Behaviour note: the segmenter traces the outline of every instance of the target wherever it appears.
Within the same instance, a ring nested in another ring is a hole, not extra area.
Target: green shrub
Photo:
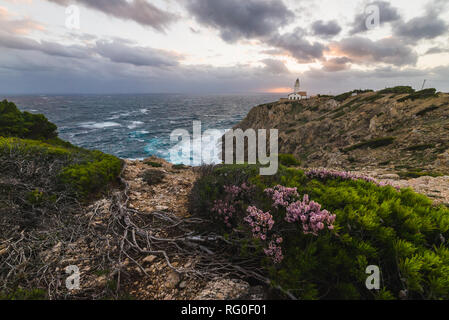
[[[165,173],[159,170],[153,169],[148,169],[150,170],[145,170],[142,174],[142,179],[147,183],[150,185],[154,185],[158,184],[162,182],[166,175]]]
[[[189,168],[186,165],[182,164],[176,164],[172,166],[173,169],[178,170],[184,170]]]
[[[435,97],[439,96],[436,93],[436,89],[432,88],[428,88],[430,89],[426,89],[419,91],[418,91],[407,96],[399,99],[396,101],[400,102],[404,102],[408,100],[412,100],[412,101],[420,99],[426,99],[431,97]]]
[[[339,102],[343,102],[344,101],[352,96],[353,91],[349,91],[351,92],[346,92],[341,94],[334,97],[334,101],[335,100]]]
[[[4,100],[0,102],[0,136],[7,137],[16,137],[30,139],[49,139],[57,137],[57,126],[48,121],[46,117],[40,114],[35,115],[27,112],[20,112],[14,103]]]
[[[422,144],[420,145],[416,145],[408,147],[404,150],[411,151],[421,151],[436,147],[435,146],[435,144]]]
[[[362,142],[349,147],[344,149],[345,152],[354,151],[352,150],[367,148],[379,148],[385,146],[387,146],[393,143],[395,139],[394,137],[386,137],[382,138],[378,138],[367,141]]]
[[[403,178],[408,178],[410,179],[422,177],[426,176],[431,177],[437,177],[444,176],[443,174],[439,173],[430,172],[418,171],[407,171],[405,172],[398,172],[398,175]]]
[[[79,197],[84,198],[90,194],[101,190],[116,179],[120,173],[123,164],[122,160],[110,155],[105,154],[99,151],[92,151],[75,147],[69,143],[56,138],[44,142],[36,140],[28,140],[16,138],[4,138],[0,137],[0,157],[8,158],[13,157],[28,162],[33,162],[40,166],[45,167],[56,161],[61,168],[53,183],[61,188],[68,189],[75,192]]]
[[[191,193],[190,206],[191,213],[213,221],[201,227],[205,230],[225,235],[230,244],[228,250],[230,257],[240,261],[250,261],[252,267],[263,270],[272,282],[302,299],[399,299],[406,289],[408,299],[449,299],[449,249],[445,241],[449,236],[449,210],[443,206],[435,207],[429,199],[408,189],[399,191],[391,187],[381,187],[363,180],[344,180],[337,178],[311,179],[300,170],[281,167],[275,176],[259,176],[257,166],[239,165],[204,167]],[[250,228],[244,219],[247,206],[254,206],[273,215],[275,223],[285,223],[285,209],[274,209],[273,203],[264,190],[279,184],[288,187],[296,187],[300,196],[307,194],[325,209],[336,215],[335,231],[322,231],[318,236],[301,232],[295,225],[282,229],[284,259],[277,265],[263,253],[264,242],[254,238]],[[243,183],[251,187],[248,196],[241,196],[234,204],[235,211],[228,227],[222,217],[213,210],[216,201],[227,199],[225,186],[239,186]],[[381,291],[369,291],[364,284],[368,276],[365,272],[368,265],[380,266],[381,274]]]
[[[420,116],[424,116],[426,114],[436,110],[440,108],[439,107],[435,105],[432,105],[420,111],[415,115]]]
[[[152,167],[162,167],[162,164],[157,162],[151,161],[147,161],[143,163]]]
[[[0,292],[0,300],[17,300],[21,301],[26,300],[46,300],[47,296],[45,290],[39,289],[30,289],[32,290],[23,289],[19,288],[12,292],[8,293],[4,293]]]
[[[365,98],[364,101],[364,102],[368,103],[372,103],[378,100],[379,99],[384,97],[384,95],[380,93],[375,93],[377,94],[374,94],[370,96]]]
[[[117,178],[122,170],[123,161],[114,156],[103,153],[99,151],[90,151],[86,160],[79,164],[71,165],[64,169],[59,176],[60,181],[64,184],[72,187],[80,195],[84,197],[103,189]]]
[[[280,164],[288,167],[293,166],[300,166],[301,164],[302,163],[291,154],[279,154],[278,156],[278,160]]]
[[[408,86],[398,86],[390,88],[386,88],[384,89],[379,91],[378,93],[383,94],[411,94],[415,92],[415,91],[412,87]]]

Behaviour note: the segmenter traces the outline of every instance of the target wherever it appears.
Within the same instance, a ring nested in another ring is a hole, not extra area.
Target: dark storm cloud
[[[424,16],[414,18],[405,23],[398,24],[395,29],[395,35],[401,37],[405,38],[412,41],[417,41],[423,39],[433,39],[444,34],[448,33],[448,24],[443,20],[439,18],[433,13],[430,12]]]
[[[340,33],[342,29],[339,25],[335,20],[327,22],[321,21],[323,20],[318,20],[312,24],[312,31],[314,35],[321,36],[325,36],[325,37],[338,35]]]
[[[160,9],[145,0],[134,0],[130,1],[124,0],[46,0],[62,5],[68,5],[72,3],[75,3],[87,6],[87,7],[101,11],[104,13],[121,19],[134,21],[139,24],[152,27],[157,30],[162,31],[168,27],[176,18],[173,14]]]
[[[383,1],[375,1],[370,3],[363,7],[363,11],[359,13],[355,16],[354,22],[352,24],[352,28],[349,33],[352,35],[363,32],[368,31],[366,27],[366,20],[368,16],[364,11],[366,7],[370,5],[374,5],[378,6],[379,10],[380,20],[380,24],[390,23],[396,21],[400,21],[401,17],[396,7],[392,7],[390,3]]]
[[[418,57],[417,53],[409,46],[405,44],[398,39],[392,38],[387,38],[376,41],[360,37],[345,38],[339,42],[332,44],[333,49],[349,58],[354,62],[361,64],[371,64],[384,63],[397,66],[414,65],[417,63]]]
[[[202,1],[204,0],[186,0],[186,9],[196,18],[199,23],[219,30],[222,39],[228,42],[234,42],[240,39],[247,38],[259,38],[269,36],[276,32],[279,28],[289,23],[294,16],[281,0],[214,0]]]
[[[105,41],[97,41],[95,51],[102,56],[114,62],[121,63],[126,63],[138,66],[170,67],[178,65],[178,61],[179,57],[169,52],[145,47],[129,46],[125,43],[115,41],[111,42]]]
[[[297,28],[291,33],[281,35],[277,35],[269,39],[266,43],[272,46],[283,50],[293,57],[300,63],[306,63],[313,62],[317,59],[321,59],[323,56],[323,52],[326,48],[323,44],[316,42],[311,42],[306,39],[304,30]]]

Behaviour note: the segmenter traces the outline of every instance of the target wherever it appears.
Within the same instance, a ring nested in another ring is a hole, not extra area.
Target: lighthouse
[[[298,77],[294,85],[294,92],[288,95],[288,100],[300,100],[304,98],[306,99],[308,98],[307,93],[306,91],[300,91],[300,82]]]

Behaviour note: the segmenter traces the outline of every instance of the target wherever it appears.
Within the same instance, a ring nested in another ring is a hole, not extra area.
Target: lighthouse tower
[[[300,83],[299,79],[297,79],[294,86],[294,92],[292,93],[296,93],[295,94],[299,92],[300,90]]]

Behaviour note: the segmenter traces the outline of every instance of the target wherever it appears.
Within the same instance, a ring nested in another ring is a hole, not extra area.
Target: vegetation
[[[271,280],[272,284],[301,299],[449,299],[449,249],[444,240],[449,237],[449,210],[444,207],[434,207],[429,199],[408,189],[398,190],[389,186],[385,186],[345,174],[313,175],[298,169],[281,167],[275,176],[260,176],[258,166],[242,165],[227,165],[214,167],[205,167],[191,194],[190,211],[213,222],[202,227],[224,236],[229,244],[229,254],[236,259],[245,259],[254,266],[258,266]],[[371,291],[366,288],[366,268],[371,265],[379,266],[381,273],[381,289]],[[324,221],[321,225],[315,221]]]
[[[410,100],[414,101],[420,99],[426,99],[432,97],[437,97],[436,89],[432,88],[428,88],[430,89],[426,89],[419,91],[418,91],[407,96],[399,99],[396,101],[400,102],[404,102],[408,100]]]
[[[353,93],[360,94],[369,92],[373,92],[373,90],[368,89],[366,90],[355,90],[343,93],[334,97],[335,100],[339,102],[342,102],[351,97]]]
[[[142,177],[143,181],[144,181],[150,185],[155,185],[161,183],[165,177],[166,176],[165,173],[159,170],[154,169],[150,169],[143,172]]]
[[[377,94],[374,94],[370,96],[365,98],[364,101],[366,103],[372,103],[384,97],[384,95],[380,93],[375,93]]]
[[[417,145],[411,146],[405,149],[405,150],[410,151],[421,151],[426,150],[431,148],[435,148],[435,144],[419,144],[421,145]]]
[[[444,176],[444,174],[432,172],[419,171],[415,170],[417,171],[410,171],[402,172],[398,172],[398,175],[403,178],[410,179],[422,177],[426,176],[431,177],[437,177]]]
[[[147,161],[143,163],[152,167],[162,167],[162,164],[157,162],[151,161]]]
[[[39,114],[37,115],[26,112],[20,112],[14,103],[4,100],[0,102],[0,136],[7,137],[16,137],[30,139],[37,139],[42,140],[55,138],[57,135],[57,126],[50,122],[44,116]]]
[[[394,137],[385,137],[383,138],[378,138],[367,141],[362,142],[346,148],[344,150],[345,152],[349,152],[357,149],[370,148],[378,148],[389,145],[393,143],[395,139]]]
[[[188,167],[183,164],[176,164],[172,166],[173,169],[177,170],[181,170],[188,169],[186,168]]]
[[[29,290],[19,288],[14,291],[10,293],[1,293],[0,291],[0,300],[46,300],[47,298],[46,293],[45,291],[41,289],[37,289]]]
[[[408,86],[395,86],[397,87],[386,88],[382,90],[381,90],[377,93],[384,94],[411,94],[415,92],[415,91],[412,87]]]
[[[432,105],[420,111],[415,115],[419,116],[423,116],[426,115],[426,114],[436,110],[440,108],[439,107],[435,105]]]
[[[295,166],[299,166],[301,165],[301,161],[295,158],[293,155],[289,154],[280,154],[279,153],[278,158],[279,163],[283,165],[288,167]]]

